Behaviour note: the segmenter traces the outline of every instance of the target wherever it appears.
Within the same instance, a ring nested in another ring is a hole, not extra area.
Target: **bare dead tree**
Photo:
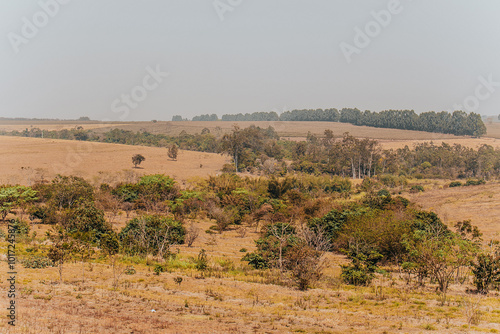
[[[314,230],[306,226],[300,231],[300,236],[308,246],[312,248],[317,251],[324,252],[329,251],[332,247],[331,241],[328,237],[323,226],[319,226]]]
[[[271,226],[269,231],[278,241],[279,252],[279,256],[278,260],[280,272],[283,272],[283,249],[286,245],[288,241],[289,235],[285,232],[287,232],[287,229],[291,226],[288,224],[280,224],[278,225],[273,225]]]
[[[200,228],[196,227],[192,221],[187,231],[187,233],[185,237],[185,241],[188,246],[188,247],[192,247],[192,246],[194,242],[199,236],[200,232]]]

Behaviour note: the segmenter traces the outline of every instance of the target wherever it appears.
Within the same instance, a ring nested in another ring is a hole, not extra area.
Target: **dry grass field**
[[[39,179],[51,179],[57,174],[81,176],[91,181],[98,182],[115,183],[121,180],[133,179],[137,175],[163,173],[171,176],[178,180],[183,181],[196,176],[205,176],[217,173],[227,161],[227,157],[216,154],[188,151],[180,151],[176,162],[167,157],[167,150],[163,148],[136,146],[48,139],[0,136],[0,156],[2,161],[0,165],[0,183],[29,185]],[[131,157],[138,153],[143,155],[146,159],[138,168],[133,168]]]
[[[114,122],[110,122],[88,121],[83,122],[73,121],[44,121],[40,120],[34,121],[23,120],[25,121],[4,120],[0,120],[0,131],[13,131],[15,130],[20,131],[31,128],[36,127],[45,130],[53,131],[56,130],[71,129],[80,126],[85,129],[89,129],[108,128],[111,126],[124,126],[128,123]]]
[[[451,139],[424,140],[379,140],[380,145],[385,149],[393,149],[404,148],[406,145],[410,148],[417,144],[423,144],[421,143],[431,142],[436,145],[441,145],[441,143],[446,143],[450,145],[458,144],[464,146],[476,149],[482,145],[489,145],[495,148],[500,148],[500,139],[494,138],[485,137],[479,138],[469,138],[458,137]]]
[[[385,276],[379,276],[370,287],[355,287],[344,285],[337,278],[342,260],[338,257],[328,256],[327,278],[319,282],[315,288],[305,292],[273,284],[273,275],[259,273],[248,268],[239,261],[243,253],[239,252],[242,247],[252,251],[257,235],[251,230],[242,238],[233,230],[213,237],[204,233],[191,248],[180,245],[178,258],[172,261],[168,272],[155,275],[144,260],[128,258],[119,266],[118,271],[122,272],[126,265],[133,265],[137,273],[131,275],[121,274],[116,290],[112,285],[112,268],[107,259],[98,259],[83,265],[77,261],[65,265],[63,272],[63,283],[59,283],[57,268],[25,269],[17,265],[17,290],[18,324],[15,331],[4,322],[0,322],[0,333],[132,333],[136,334],[165,333],[421,333],[429,331],[437,333],[497,333],[500,329],[500,300],[497,291],[486,297],[466,295],[464,286],[453,284],[446,303],[442,305],[433,287],[418,288],[412,284],[407,285],[397,272],[391,271]],[[194,269],[192,259],[202,247],[207,250],[211,270],[203,273]],[[467,326],[467,312],[473,309],[473,304],[479,297],[482,315],[479,324]],[[27,254],[27,249],[36,245],[28,245],[18,248],[18,254]],[[48,227],[36,225],[32,228],[40,235]],[[195,222],[203,230],[208,229],[210,222]],[[7,273],[6,263],[2,260],[0,270]],[[5,291],[7,287],[6,280],[1,280],[0,287]],[[3,293],[0,298],[2,306],[8,301]],[[6,243],[1,242],[2,253],[6,252]],[[183,278],[179,285],[174,279]]]
[[[325,129],[330,129],[338,136],[347,131],[358,137],[392,140],[426,140],[455,139],[460,137],[455,135],[393,129],[387,129],[353,125],[345,123],[327,122],[296,122],[256,121],[235,122],[227,121],[203,122],[199,121],[195,122],[191,121],[183,122],[159,121],[154,123],[150,121],[128,122],[71,121],[44,121],[38,120],[34,121],[26,120],[21,121],[7,120],[0,120],[0,131],[21,131],[27,128],[36,127],[47,130],[56,130],[69,129],[81,126],[86,129],[93,129],[104,131],[114,128],[120,128],[125,130],[136,131],[146,130],[152,133],[163,133],[169,135],[178,135],[182,130],[190,134],[200,133],[202,129],[207,128],[215,132],[217,127],[223,132],[229,132],[235,123],[244,128],[253,125],[263,127],[273,126],[282,137],[305,137],[308,132],[318,135],[322,135]],[[486,124],[487,132],[486,137],[500,139],[500,121]]]
[[[133,265],[137,272],[131,275],[121,274],[116,290],[112,285],[112,269],[107,259],[99,258],[84,265],[86,281],[82,282],[82,264],[77,261],[66,264],[63,273],[63,283],[58,283],[58,268],[26,269],[17,263],[17,295],[18,325],[14,330],[4,321],[0,321],[0,333],[236,333],[500,333],[500,295],[495,291],[484,297],[466,294],[466,285],[452,284],[446,304],[440,305],[441,297],[432,285],[423,288],[405,283],[404,276],[391,268],[386,268],[387,275],[379,275],[370,287],[354,287],[342,284],[339,279],[340,265],[346,262],[342,257],[328,254],[325,276],[314,289],[305,292],[275,284],[276,275],[252,270],[240,260],[245,252],[254,250],[258,235],[252,227],[244,236],[234,229],[216,235],[204,233],[213,223],[206,220],[192,222],[202,231],[192,247],[173,246],[178,257],[169,264],[169,271],[156,276],[149,263],[152,259],[125,258],[119,267],[119,273],[128,265]],[[158,173],[170,175],[180,182],[217,173],[228,160],[225,156],[199,152],[181,151],[177,161],[169,160],[164,148],[30,138],[0,136],[0,183],[29,185],[40,179],[51,179],[58,173],[81,176],[95,184],[135,181],[139,175]],[[482,186],[447,188],[448,181],[413,180],[425,186],[425,192],[404,195],[425,209],[436,211],[448,225],[468,218],[484,232],[484,239],[500,238],[500,183],[492,181]],[[239,122],[242,127],[254,124],[262,127],[273,126],[284,137],[302,138],[310,131],[318,135],[331,128],[337,136],[347,131],[357,136],[379,139],[385,148],[396,148],[431,140],[437,144],[442,141],[475,147],[484,143],[500,147],[500,123],[488,125],[489,136],[481,139],[387,129],[378,129],[326,122]],[[32,125],[47,129],[71,128],[77,125],[103,132],[115,127],[137,131],[143,129],[156,133],[178,134],[183,130],[189,133],[201,132],[204,126],[221,133],[230,131],[233,122],[146,122],[111,124],[101,123],[49,123]],[[31,230],[36,232],[38,240],[19,244],[17,251],[19,257],[26,256],[30,249],[45,241],[44,235],[50,226],[34,225]],[[211,270],[204,274],[194,268],[193,260],[202,248],[207,251]],[[147,158],[138,169],[133,168],[131,157],[138,152]],[[113,228],[119,231],[127,220],[123,213],[114,218]],[[2,122],[0,129],[23,130],[27,125]],[[481,319],[477,324],[468,325],[468,313],[480,311]],[[5,306],[8,301],[6,292],[0,295],[0,304]],[[6,261],[0,261],[0,273],[8,272]],[[7,254],[7,243],[1,241],[0,254]],[[7,290],[6,278],[0,280],[0,289]],[[173,279],[178,277],[183,279],[179,285]],[[474,302],[479,299],[481,304],[475,309]]]
[[[484,241],[488,241],[493,239],[500,240],[500,182],[490,182],[484,185],[476,186],[447,188],[443,181],[428,181],[425,192],[414,194],[405,194],[409,199],[418,204],[424,209],[434,211],[442,218],[444,222],[451,226],[457,222],[465,220],[471,220],[472,224],[478,226],[484,235]]]

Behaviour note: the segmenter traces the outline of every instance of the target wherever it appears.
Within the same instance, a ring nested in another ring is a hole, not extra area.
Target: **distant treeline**
[[[224,114],[220,120],[224,121],[316,121],[349,123],[354,125],[375,127],[422,131],[460,135],[481,136],[486,134],[486,128],[479,114],[473,113],[468,114],[462,111],[455,111],[451,113],[444,111],[437,113],[433,111],[418,114],[411,110],[389,110],[378,112],[373,112],[366,110],[363,112],[358,109],[345,108],[339,111],[334,108],[330,109],[308,109],[287,111],[279,115],[275,112],[260,112],[241,114]],[[220,119],[216,114],[206,114],[193,117],[192,121],[216,121]],[[171,120],[176,121],[186,120],[179,116],[174,116]]]

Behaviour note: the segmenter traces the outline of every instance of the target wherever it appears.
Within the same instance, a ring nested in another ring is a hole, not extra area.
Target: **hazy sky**
[[[387,109],[413,109],[417,112],[451,110],[460,105],[483,114],[496,115],[500,114],[500,0],[383,0],[142,0],[40,0],[0,0],[0,117],[72,118],[86,115],[93,119],[128,120],[170,120],[175,113],[187,117],[208,113],[221,114],[309,108],[354,107],[376,111]]]

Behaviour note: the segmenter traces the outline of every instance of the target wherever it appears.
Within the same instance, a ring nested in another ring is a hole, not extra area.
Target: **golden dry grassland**
[[[0,136],[0,184],[17,184],[30,185],[36,180],[44,179],[49,180],[58,174],[80,176],[94,182],[100,183],[104,182],[112,184],[121,181],[132,180],[139,175],[161,173],[167,174],[180,181],[184,181],[192,177],[205,176],[217,173],[228,160],[228,157],[217,154],[181,150],[176,161],[169,159],[165,148],[150,147],[64,140]],[[147,159],[138,168],[134,168],[131,159],[132,155],[140,153]]]
[[[250,333],[500,333],[500,298],[496,290],[483,297],[464,293],[471,284],[452,284],[445,304],[433,285],[418,288],[413,281],[407,285],[404,275],[390,267],[368,287],[354,287],[342,284],[339,278],[340,265],[346,262],[341,256],[328,254],[324,278],[313,289],[304,292],[276,284],[278,274],[252,270],[241,259],[245,252],[254,250],[258,235],[252,227],[245,231],[231,230],[218,234],[204,233],[213,223],[205,219],[192,222],[202,231],[192,247],[174,246],[177,257],[168,264],[169,271],[156,276],[148,262],[152,259],[124,258],[118,268],[120,273],[128,265],[134,266],[136,273],[131,275],[121,274],[116,290],[112,285],[112,268],[106,258],[99,258],[83,265],[76,260],[64,266],[63,283],[58,283],[58,268],[26,269],[18,263],[17,299],[18,325],[15,329],[6,324],[7,310],[2,306],[1,333]],[[165,148],[0,136],[0,183],[29,184],[39,179],[50,179],[60,172],[84,177],[95,184],[134,181],[140,174],[166,173],[181,182],[217,173],[228,160],[225,156],[208,153],[181,151],[177,161],[168,160]],[[498,237],[500,230],[500,184],[495,182],[473,187],[447,188],[449,181],[415,180],[411,182],[424,185],[425,192],[416,194],[402,194],[426,209],[436,211],[449,225],[468,218],[483,231],[486,239]],[[499,144],[500,128],[497,124],[488,125],[489,137],[479,139],[387,129],[374,129],[337,123],[283,122],[240,122],[242,127],[252,123],[261,126],[274,126],[282,136],[303,137],[309,131],[320,134],[329,127],[337,136],[346,131],[358,136],[380,139],[385,147],[398,147],[424,140],[455,142],[475,147],[485,142]],[[234,122],[142,122],[130,124],[113,124],[124,129],[158,131],[174,135],[184,130],[190,133],[200,132],[204,127],[229,131]],[[205,273],[195,270],[193,260],[202,248],[207,251],[211,270]],[[37,242],[27,240],[16,249],[18,257],[26,256],[31,248],[37,248]],[[0,289],[7,291],[7,263],[0,260]],[[37,235],[38,242],[45,243],[45,233],[50,226],[36,225],[31,228]],[[147,158],[138,169],[132,168],[131,157],[138,152]],[[128,221],[123,213],[114,218],[114,229],[118,231]],[[0,305],[8,305],[7,293],[1,293]],[[1,241],[0,254],[7,254],[7,244]],[[51,124],[52,129],[76,124]],[[179,285],[174,279],[183,278]],[[82,281],[82,267],[85,277]]]
[[[339,264],[344,262],[339,256],[329,256],[326,277],[313,289],[304,292],[271,283],[279,274],[266,274],[250,269],[240,262],[242,248],[253,249],[256,235],[252,230],[243,237],[234,230],[212,236],[204,233],[191,247],[178,246],[179,257],[169,263],[169,271],[156,276],[146,261],[128,257],[119,266],[119,271],[132,264],[137,272],[131,275],[121,274],[116,290],[112,285],[112,269],[108,260],[102,258],[83,265],[77,261],[65,265],[63,272],[63,283],[59,283],[57,268],[25,269],[18,264],[17,305],[19,320],[15,331],[4,321],[0,323],[0,333],[201,333],[423,333],[428,331],[438,333],[497,333],[500,329],[500,301],[498,292],[492,292],[486,297],[465,294],[466,285],[452,285],[446,302],[441,306],[441,296],[435,292],[435,286],[417,287],[413,283],[407,284],[397,271],[390,271],[385,275],[379,275],[370,287],[353,287],[342,284],[338,278]],[[203,248],[207,250],[211,269],[204,273],[194,269],[192,259]],[[200,229],[205,230],[212,224],[207,221],[195,222]],[[18,249],[19,254],[27,254],[28,248],[37,246],[29,244]],[[469,320],[470,311],[481,315],[478,322]],[[47,226],[35,226],[38,235],[42,235]],[[3,306],[7,303],[6,294],[1,294],[0,302]],[[0,272],[7,272],[6,263],[2,260]],[[6,290],[8,284],[3,279],[0,283],[2,290]],[[6,252],[6,244],[1,242],[2,253]],[[183,282],[175,282],[179,276]]]

